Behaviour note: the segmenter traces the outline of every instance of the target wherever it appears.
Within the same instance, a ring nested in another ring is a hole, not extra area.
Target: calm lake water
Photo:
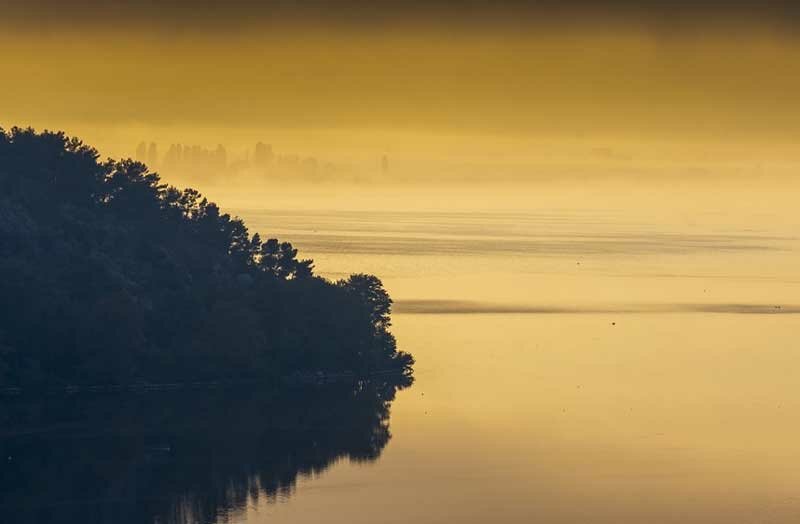
[[[234,401],[218,410],[199,408],[178,429],[173,414],[180,411],[163,408],[167,432],[154,431],[131,442],[97,445],[84,433],[33,448],[23,435],[5,446],[27,460],[26,466],[4,467],[5,480],[26,473],[32,486],[49,486],[38,496],[5,496],[0,507],[3,522],[123,522],[119,512],[137,505],[138,496],[153,510],[126,514],[161,522],[247,523],[796,523],[800,519],[800,216],[791,207],[772,209],[769,205],[734,210],[695,208],[681,211],[647,206],[537,207],[536,210],[501,211],[477,207],[446,212],[377,210],[237,210],[252,229],[292,241],[302,254],[315,259],[318,271],[335,279],[357,270],[380,275],[395,300],[394,331],[401,347],[417,358],[414,386],[397,392],[361,392],[354,404],[337,402],[337,394],[307,394],[298,401],[271,399],[265,405],[251,406]],[[122,482],[116,492],[97,485],[60,491],[37,477],[45,475],[70,483],[59,461],[84,463],[84,468],[105,468],[138,480],[137,488]],[[36,449],[62,449],[51,452],[50,460],[25,458]],[[122,420],[136,421],[141,406],[123,410]],[[289,408],[304,415],[288,420],[279,414]],[[153,396],[136,402],[169,405]],[[25,518],[13,507],[25,498]]]
[[[369,464],[341,463],[324,474],[301,479],[293,495],[281,504],[253,504],[234,519],[243,522],[349,522],[745,523],[796,522],[800,517],[800,398],[798,394],[800,302],[797,214],[775,208],[717,209],[710,207],[676,210],[663,206],[506,211],[404,212],[241,211],[253,226],[290,239],[334,278],[356,268],[381,275],[397,303],[393,327],[402,348],[417,356],[415,385],[399,393],[390,418],[393,437],[379,460]]]

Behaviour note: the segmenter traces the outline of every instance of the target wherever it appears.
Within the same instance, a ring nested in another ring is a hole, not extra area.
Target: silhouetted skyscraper
[[[152,169],[156,168],[158,162],[157,145],[153,142],[151,142],[148,149],[147,158],[147,162],[148,166]]]
[[[147,144],[143,141],[139,143],[136,149],[135,158],[137,161],[145,163],[147,162]]]
[[[215,169],[224,170],[227,166],[227,152],[225,148],[219,143],[216,149],[213,154],[213,160],[212,164]]]
[[[273,151],[271,145],[259,142],[255,145],[255,149],[253,157],[253,164],[256,166],[265,166],[271,163],[273,159]]]
[[[177,144],[171,144],[163,159],[162,165],[164,169],[172,169],[176,168],[179,164],[180,160],[180,156]]]

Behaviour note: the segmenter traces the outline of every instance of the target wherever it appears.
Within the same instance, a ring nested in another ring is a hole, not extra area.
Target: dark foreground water
[[[357,463],[375,461],[390,440],[389,411],[397,386],[381,382],[298,387],[278,392],[238,391],[127,394],[118,396],[71,396],[32,400],[3,401],[0,422],[0,521],[7,524],[62,523],[207,523],[235,518],[257,503],[290,497],[299,477],[317,476],[341,459]]]

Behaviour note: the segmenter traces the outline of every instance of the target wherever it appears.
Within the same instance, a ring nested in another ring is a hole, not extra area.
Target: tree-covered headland
[[[390,329],[391,300],[378,278],[360,273],[334,283],[314,274],[312,261],[297,258],[297,250],[288,243],[251,234],[241,220],[228,215],[194,189],[178,189],[166,184],[143,164],[130,160],[100,160],[97,150],[63,133],[14,128],[9,131],[0,130],[0,385],[30,387],[72,384],[127,384],[150,382],[241,380],[275,381],[296,373],[349,372],[359,375],[389,371],[410,375],[413,357],[398,350]]]

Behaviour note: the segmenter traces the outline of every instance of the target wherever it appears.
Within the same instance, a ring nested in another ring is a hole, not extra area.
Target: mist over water
[[[258,193],[251,193],[241,207],[233,207],[231,211],[244,217],[252,229],[292,239],[303,252],[315,259],[318,270],[332,277],[343,276],[355,263],[382,276],[402,310],[405,301],[444,300],[493,304],[499,307],[559,307],[563,309],[625,309],[634,304],[658,308],[678,304],[761,304],[773,306],[796,304],[797,225],[800,219],[792,204],[790,185],[782,196],[781,185],[735,189],[724,192],[697,183],[675,188],[596,183],[581,187],[534,185],[500,188],[430,187],[427,191],[379,188],[321,192],[304,200],[293,197],[292,191],[270,193],[270,209],[257,208]]]
[[[537,518],[550,522],[714,522],[792,522],[800,511],[792,489],[800,482],[800,461],[794,445],[800,433],[794,375],[800,363],[794,342],[799,301],[797,211],[765,189],[714,200],[713,192],[701,188],[663,200],[645,198],[646,192],[632,190],[626,195],[593,187],[590,200],[577,200],[575,191],[522,188],[507,192],[431,192],[401,209],[393,192],[373,192],[348,209],[347,200],[323,199],[313,206],[273,195],[282,207],[237,209],[253,228],[292,238],[322,273],[336,279],[355,264],[381,275],[396,301],[394,327],[400,345],[417,356],[415,387],[400,393],[392,414],[393,441],[379,461],[368,468],[338,465],[320,478],[299,482],[295,497],[286,504],[251,509],[242,522],[312,522],[322,510],[339,522],[528,522]]]

